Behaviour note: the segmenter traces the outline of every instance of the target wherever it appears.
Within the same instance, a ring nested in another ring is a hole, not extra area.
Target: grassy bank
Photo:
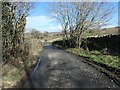
[[[66,51],[74,54],[82,57],[89,58],[87,59],[92,60],[99,63],[104,64],[111,67],[118,69],[120,69],[120,57],[119,56],[115,56],[104,54],[98,51],[89,51],[81,49],[73,48],[65,48],[62,46],[57,44],[53,44],[56,46]]]
[[[95,61],[99,63],[105,64],[111,67],[115,68],[120,69],[120,61],[119,63],[120,58],[117,56],[106,55],[101,53],[102,52],[96,51],[88,51],[80,49],[81,50],[74,48],[70,48],[72,49],[64,49],[67,51],[75,54],[83,57],[89,58],[91,60]]]
[[[28,46],[30,46],[26,49],[28,49],[28,53],[26,53],[24,52],[21,57],[21,53],[23,52],[19,53],[19,58],[17,58],[17,62],[16,62],[17,64],[16,65],[8,64],[3,65],[2,71],[3,69],[2,76],[2,87],[5,88],[9,88],[13,87],[24,77],[26,77],[26,73],[30,71],[31,71],[32,68],[35,64],[38,58],[39,57],[42,50],[42,46],[40,41],[38,39],[30,38],[26,38]],[[15,59],[14,57],[13,59]]]

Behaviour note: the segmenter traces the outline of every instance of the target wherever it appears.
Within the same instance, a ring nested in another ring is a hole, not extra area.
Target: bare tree
[[[61,23],[63,30],[65,37],[66,35],[65,39],[70,39],[70,42],[69,43],[73,42],[73,43],[75,42],[76,47],[80,47],[81,41],[81,34],[85,31],[91,29],[95,29],[100,28],[109,24],[112,16],[113,15],[115,10],[113,5],[111,4],[113,3],[99,2],[68,2],[70,3],[66,2],[57,2],[59,3],[54,3],[53,6],[51,6],[50,10],[52,14],[54,17],[55,18]]]
[[[3,61],[6,62],[10,59],[11,56],[16,57],[17,57],[17,56],[19,53],[21,49],[22,48],[23,48],[24,35],[24,30],[26,23],[26,18],[29,14],[30,8],[31,10],[31,5],[32,5],[31,3],[21,2],[2,2],[2,35],[3,39],[2,37],[3,43]]]
[[[39,31],[35,29],[32,29],[31,34],[33,38],[40,39],[40,38],[42,35],[43,34]]]

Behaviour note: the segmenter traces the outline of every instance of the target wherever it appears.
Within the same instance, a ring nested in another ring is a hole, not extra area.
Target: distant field
[[[82,34],[82,38],[92,37],[97,36],[111,35],[112,33],[112,35],[119,34],[120,34],[120,28],[116,27],[112,27],[114,28],[107,28],[100,30],[89,30],[85,32]]]
[[[35,37],[38,39],[43,42],[46,41],[51,42],[59,39],[60,38],[61,40],[62,37],[59,33],[61,32],[54,32],[52,33],[46,33],[48,34],[42,33],[37,33],[39,34]],[[25,33],[26,39],[28,37],[32,37],[31,33]]]

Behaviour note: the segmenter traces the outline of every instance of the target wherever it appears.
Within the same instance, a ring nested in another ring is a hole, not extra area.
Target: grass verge
[[[103,64],[108,65],[106,66],[112,67],[118,69],[120,69],[120,57],[119,56],[115,56],[104,54],[98,51],[89,51],[81,49],[73,48],[64,48],[63,46],[56,44],[54,44],[55,46],[62,49],[66,51],[74,54],[82,57],[87,58],[90,60]]]
[[[15,87],[18,82],[20,82],[21,79],[25,77],[26,77],[26,73],[27,73],[32,70],[33,67],[37,61],[38,57],[39,57],[41,52],[43,48],[40,41],[37,39],[31,38],[27,38],[27,42],[29,47],[28,50],[28,55],[19,53],[20,57],[19,55],[19,58],[17,58],[16,66],[13,65],[8,63],[8,64],[3,65],[2,70],[2,88],[10,88]],[[14,57],[13,59],[15,59]]]
[[[79,56],[86,57],[84,58],[89,58],[89,59],[99,63],[106,64],[108,66],[115,68],[120,69],[120,64],[119,60],[120,60],[119,56],[114,56],[102,54],[101,52],[97,51],[90,51],[79,49],[73,48],[69,48],[71,49],[64,49],[68,52],[70,52],[75,54]]]

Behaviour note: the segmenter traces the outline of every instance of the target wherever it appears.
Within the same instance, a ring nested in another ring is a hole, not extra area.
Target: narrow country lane
[[[45,48],[44,49],[40,58],[40,62],[38,66],[34,72],[32,76],[32,81],[34,89],[35,88],[114,88],[119,87],[112,81],[114,80],[110,80],[107,76],[102,73],[98,71],[94,68],[83,62],[82,63],[83,59],[82,58],[75,56],[69,53],[65,52],[62,50],[58,49],[55,47],[51,45],[47,45],[43,47]]]

